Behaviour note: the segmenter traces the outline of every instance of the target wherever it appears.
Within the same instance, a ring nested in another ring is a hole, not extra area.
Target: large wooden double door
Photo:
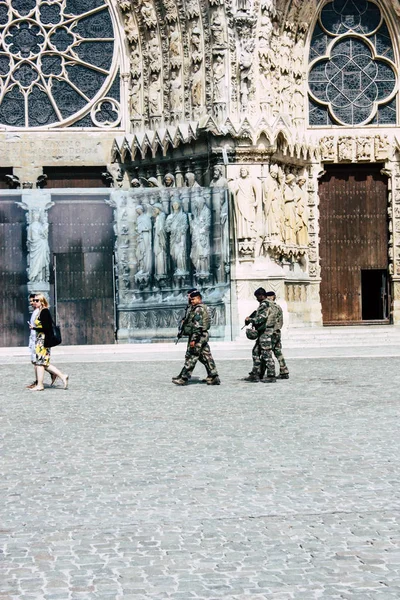
[[[387,178],[381,173],[382,165],[334,165],[326,167],[326,172],[320,183],[320,249],[321,271],[321,301],[324,324],[353,324],[367,322],[389,322],[390,299],[388,279],[388,249]]]

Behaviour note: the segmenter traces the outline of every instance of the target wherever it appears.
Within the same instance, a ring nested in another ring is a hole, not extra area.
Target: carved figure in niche
[[[273,27],[272,26],[271,20],[268,15],[264,12],[261,17],[260,23],[259,40],[259,51],[261,55],[268,51],[270,38]]]
[[[140,182],[138,178],[133,178],[131,181],[131,185],[133,188],[137,188],[141,187],[141,186]]]
[[[371,152],[372,148],[371,143],[371,138],[365,137],[359,137],[361,138],[357,138],[357,159],[360,160],[370,160],[371,158]]]
[[[335,140],[334,136],[323,137],[320,141],[320,146],[321,158],[324,160],[335,160]]]
[[[197,108],[201,106],[202,102],[203,86],[203,78],[199,63],[194,63],[193,66],[192,82],[191,93],[192,106]]]
[[[293,118],[295,122],[299,122],[303,120],[304,116],[304,94],[302,88],[302,83],[295,85],[293,92],[292,101],[292,111]]]
[[[201,31],[198,27],[194,27],[191,34],[191,40],[193,52],[193,58],[198,57],[196,56],[201,56]]]
[[[174,265],[174,276],[179,277],[183,277],[188,274],[187,257],[187,237],[189,224],[187,214],[183,211],[181,203],[178,199],[174,199],[172,206],[172,213],[168,215],[165,224],[165,229],[170,235],[170,252]]]
[[[280,232],[280,223],[282,215],[282,192],[278,177],[279,170],[277,165],[273,164],[270,168],[269,175],[264,181],[263,191],[264,199],[265,223],[266,237],[276,241],[279,236]]]
[[[171,71],[170,88],[170,106],[173,113],[181,112],[182,108],[182,85],[177,71],[173,70]]]
[[[149,29],[157,27],[157,19],[155,10],[151,2],[147,0],[142,0],[141,11],[142,16],[144,21],[146,25]]]
[[[390,146],[388,136],[379,134],[375,138],[374,142],[375,148],[375,160],[381,159],[385,159],[389,157],[390,150]]]
[[[296,178],[293,174],[289,173],[286,178],[283,195],[284,203],[284,217],[285,235],[284,240],[287,245],[296,245],[296,227],[297,223],[296,204],[295,182]]]
[[[218,54],[215,58],[213,65],[213,102],[226,102],[226,98],[227,88],[225,78],[225,73],[226,73],[224,61],[224,57]]]
[[[271,114],[272,99],[273,91],[269,69],[268,64],[266,58],[262,56],[259,63],[259,78],[258,85],[260,105],[262,111],[266,114],[267,118],[270,118]]]
[[[137,25],[132,13],[128,13],[124,15],[124,29],[128,40],[131,44],[137,42],[139,35]]]
[[[252,66],[253,54],[253,41],[248,39],[243,45],[240,56],[240,94],[241,106],[244,111],[248,105],[249,90],[250,86],[250,71]]]
[[[176,23],[171,23],[169,29],[170,29],[169,36],[169,50],[170,60],[173,67],[180,64],[182,53],[182,45],[179,32],[176,27]]]
[[[186,5],[186,12],[189,18],[192,19],[199,16],[200,15],[200,11],[199,7],[198,0],[187,0]]]
[[[210,256],[210,240],[211,212],[208,208],[201,193],[194,202],[194,209],[190,225],[192,240],[192,246],[190,256],[192,262],[196,270],[196,274],[197,278],[205,278],[209,276]]]
[[[225,46],[226,42],[224,27],[224,19],[222,14],[218,11],[216,11],[213,16],[211,22],[211,28],[210,26],[212,32],[213,40],[215,46]]]
[[[227,187],[228,185],[227,178],[223,177],[223,173],[222,169],[219,165],[215,165],[213,171],[213,177],[210,183],[210,187]]]
[[[46,215],[37,210],[33,210],[30,214],[30,221],[27,232],[28,264],[27,273],[28,271],[28,278],[30,282],[49,282],[49,273],[50,251],[48,241],[48,225]]]
[[[152,72],[150,76],[149,95],[148,101],[149,103],[149,115],[157,115],[161,114],[161,91],[160,78],[158,72]]]
[[[284,30],[280,38],[280,66],[281,74],[287,74],[290,72],[291,60],[291,54],[292,50],[293,42],[292,38],[290,36],[288,31]]]
[[[165,225],[166,221],[166,217],[161,204],[157,203],[153,205],[154,227],[154,266],[155,276],[157,280],[164,278],[167,273],[167,243]]]
[[[292,50],[291,56],[292,58],[292,70],[294,77],[301,79],[303,77],[304,47],[304,42],[303,38],[297,39],[297,41]]]
[[[248,168],[243,166],[240,170],[240,177],[234,180],[231,185],[233,195],[236,219],[237,238],[254,238],[257,232],[255,226],[256,208],[259,204],[259,194],[256,182],[250,177]]]
[[[297,215],[296,234],[296,241],[299,246],[308,246],[309,242],[308,227],[308,195],[305,187],[306,181],[306,177],[299,177],[297,181],[296,194],[296,211]]]
[[[137,275],[147,274],[151,273],[152,258],[151,247],[151,239],[152,225],[150,216],[148,215],[143,206],[140,205],[136,207],[137,218],[136,221],[137,234],[136,249],[136,254],[138,269]]]
[[[149,62],[151,71],[158,72],[161,68],[161,53],[160,48],[159,41],[156,30],[152,29],[149,33],[148,50]]]
[[[141,82],[140,78],[136,78],[131,80],[131,87],[129,91],[130,114],[132,118],[137,118],[141,116]]]
[[[192,172],[187,172],[185,175],[185,186],[191,188],[199,188],[201,187],[196,180],[195,174]]]
[[[175,178],[173,174],[172,173],[168,173],[164,175],[163,183],[164,187],[169,187],[167,188],[175,187]]]
[[[141,73],[141,57],[139,52],[136,46],[132,49],[130,56],[130,69],[131,77],[134,78],[140,75]]]
[[[352,138],[346,137],[339,137],[338,142],[338,150],[339,160],[347,160],[351,161],[352,160],[353,150],[353,145]]]

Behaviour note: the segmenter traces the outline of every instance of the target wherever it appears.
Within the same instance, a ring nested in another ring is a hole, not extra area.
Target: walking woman
[[[59,377],[63,383],[64,390],[68,388],[68,384],[69,376],[64,374],[54,366],[50,365],[50,348],[46,344],[46,340],[50,343],[52,335],[52,320],[47,299],[42,293],[37,293],[34,299],[34,307],[38,308],[39,312],[34,322],[34,326],[30,325],[30,329],[35,329],[36,333],[35,358],[35,364],[37,375],[37,383],[35,387],[31,388],[31,391],[44,391],[44,374],[45,370],[51,374],[53,379]]]

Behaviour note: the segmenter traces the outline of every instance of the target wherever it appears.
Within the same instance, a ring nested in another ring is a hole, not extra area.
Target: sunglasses
[[[32,299],[32,302],[40,302],[40,300],[38,299]]]

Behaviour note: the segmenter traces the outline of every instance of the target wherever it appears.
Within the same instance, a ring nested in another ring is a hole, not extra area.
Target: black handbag
[[[49,341],[46,342],[46,345],[51,348],[56,346],[62,343],[62,339],[60,327],[57,325],[52,321],[52,333],[50,337]]]

